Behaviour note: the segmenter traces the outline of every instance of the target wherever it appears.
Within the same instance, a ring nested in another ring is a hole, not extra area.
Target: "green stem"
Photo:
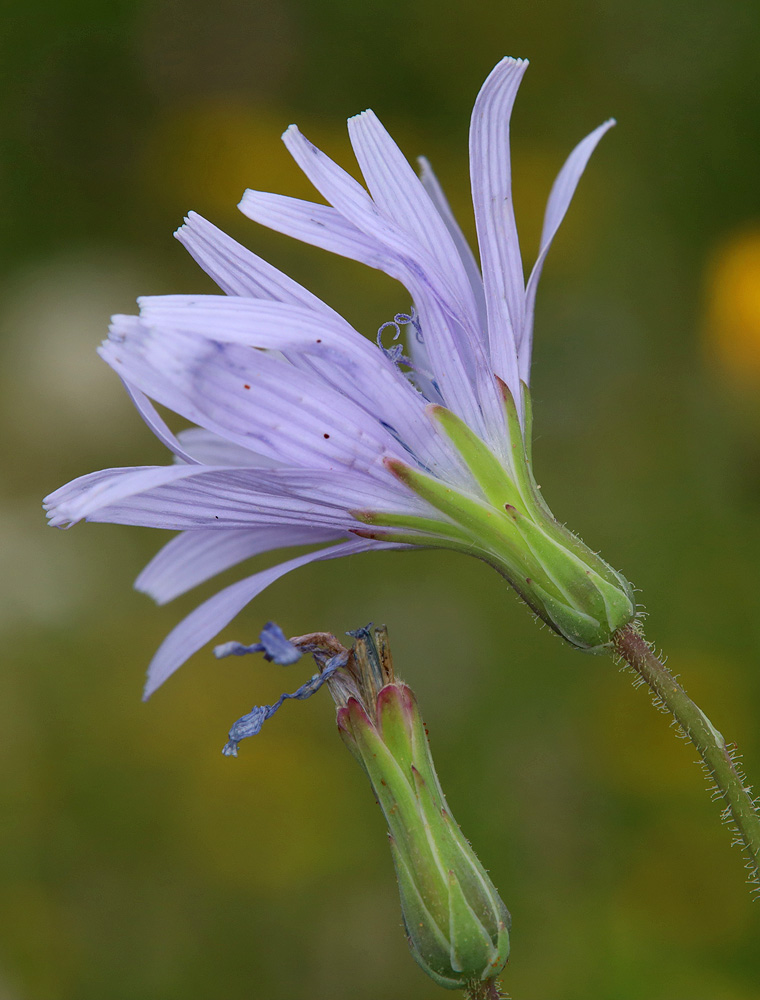
[[[725,802],[724,821],[731,824],[738,841],[746,852],[749,872],[748,882],[757,886],[760,863],[760,814],[744,775],[736,768],[736,745],[727,746],[725,740],[703,712],[690,698],[634,626],[628,625],[616,633],[614,639],[616,652],[648,685],[658,700],[672,715],[682,730],[696,747],[707,771],[715,783],[716,796]]]

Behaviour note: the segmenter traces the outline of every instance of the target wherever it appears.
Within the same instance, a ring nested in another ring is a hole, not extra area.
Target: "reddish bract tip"
[[[339,710],[338,717],[344,712],[343,722],[347,725],[343,726],[350,732],[357,726],[373,726],[373,724],[364,708],[356,698],[350,697],[344,707]]]
[[[381,532],[368,529],[358,528],[349,528],[348,532],[362,538],[365,538],[375,540],[381,540],[385,537]]]
[[[434,403],[430,403],[425,407],[425,411],[428,416],[432,418],[437,418],[439,413],[446,411],[446,407],[440,404]]]
[[[399,459],[388,457],[383,458],[383,465],[397,478],[403,482],[407,481],[411,471],[411,467]]]

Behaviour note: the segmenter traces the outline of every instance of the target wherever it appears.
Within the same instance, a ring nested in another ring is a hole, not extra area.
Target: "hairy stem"
[[[467,987],[466,1000],[503,1000],[504,996],[499,987],[498,982],[494,979],[489,979],[491,980],[474,982]]]
[[[760,813],[745,778],[736,765],[736,749],[734,745],[728,745],[701,709],[691,700],[675,678],[655,654],[645,640],[631,624],[615,633],[615,651],[648,685],[660,703],[670,712],[682,730],[697,749],[708,773],[714,781],[716,797],[721,799],[725,805],[723,818],[732,828],[747,857],[748,881],[757,887],[760,864]]]

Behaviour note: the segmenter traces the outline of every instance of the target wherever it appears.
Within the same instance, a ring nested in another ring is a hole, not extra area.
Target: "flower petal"
[[[378,241],[362,232],[333,207],[273,193],[248,189],[244,194],[238,206],[242,213],[255,222],[306,243],[384,271],[401,281],[403,270],[398,265],[394,265],[394,258]]]
[[[473,201],[487,307],[491,361],[494,371],[509,387],[515,399],[520,400],[517,346],[523,325],[524,305],[524,277],[512,200],[509,142],[509,120],[518,88],[528,61],[505,58],[495,67],[481,88],[473,109],[470,131],[470,164]]]
[[[86,517],[94,510],[116,503],[136,493],[149,492],[156,487],[175,482],[204,470],[197,465],[186,466],[134,467],[106,469],[77,478],[45,497],[43,502],[51,527],[69,527]]]
[[[195,212],[190,212],[183,225],[174,234],[207,274],[212,277],[226,294],[300,304],[319,312],[335,315],[333,310],[312,293],[285,274],[243,246]]]
[[[217,469],[196,465],[132,468],[104,470],[73,481],[46,498],[45,503],[53,526],[71,525],[82,519],[98,522],[129,524],[173,530],[204,528],[224,529],[279,525],[327,527],[337,531],[350,529],[356,523],[346,510],[355,509],[422,515],[429,513],[421,500],[397,484],[389,474],[386,484],[346,469],[337,477],[322,471],[299,470]]]
[[[427,273],[423,272],[415,261],[407,260],[361,231],[332,207],[262,192],[247,191],[239,207],[251,219],[289,236],[380,270],[402,283],[412,296],[423,327],[430,364],[445,402],[473,427],[484,433],[485,427],[473,381],[478,381],[485,408],[492,414],[500,413],[500,404],[492,379],[484,378],[490,371],[483,358],[477,366],[469,346],[462,347],[461,324],[452,318],[452,312],[461,312],[452,306],[448,311],[440,302],[446,291],[438,282],[433,289]]]
[[[525,322],[519,346],[519,357],[520,377],[527,384],[529,380],[536,291],[545,259],[552,242],[565,216],[579,181],[592,154],[602,137],[616,122],[610,118],[582,140],[571,153],[559,173],[553,185],[547,204],[543,226],[540,251],[530,276],[525,293]]]
[[[227,298],[211,295],[146,297],[139,300],[144,321],[151,329],[167,335],[176,330],[200,336],[204,334],[214,341],[280,351],[301,367],[313,371],[337,393],[347,396],[391,431],[392,435],[425,467],[458,483],[464,482],[464,470],[451,449],[446,447],[425,415],[426,401],[378,347],[363,337],[342,318],[319,314],[296,305],[243,298]]]
[[[304,137],[294,125],[282,136],[290,153],[320,193],[350,222],[367,235],[376,239],[393,258],[393,267],[386,272],[402,281],[413,297],[421,322],[436,380],[447,405],[478,431],[483,432],[484,428],[480,405],[485,392],[487,410],[495,412],[499,398],[492,380],[481,381],[486,359],[480,349],[474,300],[468,289],[462,298],[462,269],[455,268],[460,279],[452,283],[450,266],[442,268],[438,260],[420,241],[413,224],[399,225],[375,204],[361,185]],[[376,187],[382,186],[381,175],[388,189],[388,171],[383,168],[382,155],[368,156],[366,144],[361,145],[363,162]],[[356,137],[363,137],[368,127],[361,123],[372,119],[359,116],[351,127]],[[397,151],[413,181],[418,183],[410,167]]]
[[[272,468],[282,467],[283,463],[256,453],[219,435],[200,427],[193,427],[180,430],[176,436],[182,447],[196,462],[204,465],[222,467],[226,466],[237,468],[243,467]]]
[[[129,396],[142,418],[153,433],[178,459],[187,464],[198,464],[198,459],[194,457],[183,448],[179,439],[170,430],[148,398],[138,389],[122,379],[123,384]]]
[[[219,530],[214,528],[187,530],[176,536],[159,551],[138,576],[134,588],[149,595],[159,604],[164,604],[214,576],[251,557],[277,549],[300,545],[309,545],[333,541],[345,536],[345,532],[326,528],[288,524],[246,529]]]
[[[331,678],[335,671],[346,664],[349,655],[346,651],[335,656],[317,673],[292,693],[283,693],[273,705],[256,706],[233,724],[228,733],[228,740],[221,752],[226,756],[237,757],[240,740],[259,734],[264,723],[276,713],[286,700],[305,700],[314,694]]]
[[[481,330],[485,332],[487,328],[487,317],[482,277],[479,266],[471,248],[452,211],[450,205],[429,161],[424,157],[417,157],[420,168],[420,180],[448,229],[467,275],[474,295]]]
[[[476,307],[470,283],[451,235],[421,182],[397,145],[374,113],[368,110],[348,119],[348,128],[352,146],[374,204],[394,227],[411,238],[438,266],[440,273],[452,290],[452,296],[461,302],[462,315],[472,323],[467,332],[478,338],[479,331],[475,322]],[[408,239],[403,252],[418,254],[408,246]]]
[[[382,425],[346,398],[329,389],[321,380],[261,351],[230,344],[223,345],[208,339],[175,331],[158,333],[144,324],[123,326],[117,316],[109,339],[99,348],[100,355],[124,378],[163,405],[199,425],[268,457],[291,465],[336,470],[342,467],[380,470],[384,452],[398,450],[394,439]]]
[[[477,301],[456,245],[423,185],[397,146],[371,110],[349,119],[348,125],[353,148],[376,206],[402,239],[395,246],[396,252],[406,260],[408,273],[405,283],[415,298],[432,369],[448,405],[462,416],[478,432],[502,440],[504,430],[502,410],[491,372]],[[452,371],[452,359],[458,369]],[[477,405],[482,408],[485,422]]]
[[[230,641],[217,646],[213,650],[214,656],[219,659],[231,656],[240,656],[263,653],[265,660],[284,666],[292,665],[300,659],[303,652],[287,638],[280,627],[275,623],[270,621],[262,628],[259,642],[246,645],[237,641]]]
[[[294,570],[311,562],[337,558],[374,549],[405,547],[389,543],[380,543],[368,540],[337,544],[332,547],[303,555],[254,574],[222,590],[197,608],[169,633],[155,655],[148,669],[148,677],[144,692],[144,699],[148,697],[192,655],[213,638],[255,597],[279,578]]]

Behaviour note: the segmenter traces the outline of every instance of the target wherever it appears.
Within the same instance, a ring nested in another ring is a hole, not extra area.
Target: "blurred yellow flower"
[[[760,378],[760,228],[734,234],[719,247],[708,267],[707,278],[707,350],[731,378],[744,385],[754,385]]]
[[[182,213],[201,199],[203,210],[221,217],[238,219],[237,205],[240,193],[253,183],[260,188],[276,188],[285,184],[296,194],[307,196],[310,192],[310,186],[288,155],[279,137],[290,122],[290,111],[248,106],[233,98],[200,101],[182,108],[174,108],[159,121],[146,146],[142,165],[145,187],[156,197]],[[340,138],[336,128],[313,129],[329,151],[340,149]]]

